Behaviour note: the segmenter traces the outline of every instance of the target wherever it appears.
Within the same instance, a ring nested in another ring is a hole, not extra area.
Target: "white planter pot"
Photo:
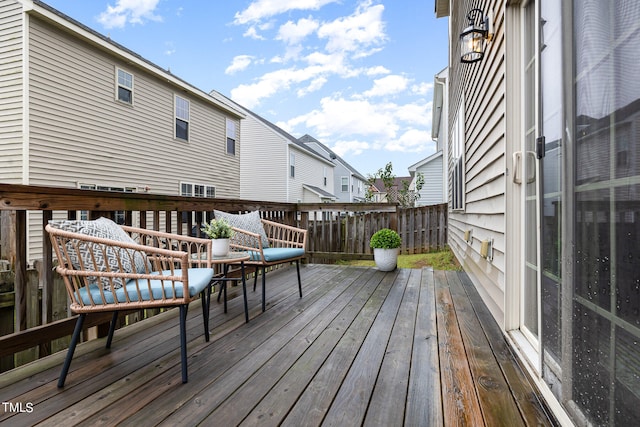
[[[229,252],[229,247],[230,239],[212,239],[212,255],[221,257],[223,256],[227,256]]]
[[[374,248],[374,259],[377,266],[379,270],[384,271],[393,271],[397,266],[397,260],[399,253],[399,248],[389,249]]]

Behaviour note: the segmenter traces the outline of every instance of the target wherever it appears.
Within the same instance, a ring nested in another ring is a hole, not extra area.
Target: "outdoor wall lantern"
[[[494,35],[490,31],[490,20],[489,16],[484,16],[482,9],[474,8],[469,11],[467,15],[469,26],[463,30],[460,35],[461,59],[461,63],[471,63],[479,61],[483,58],[486,46],[486,41],[490,41]]]

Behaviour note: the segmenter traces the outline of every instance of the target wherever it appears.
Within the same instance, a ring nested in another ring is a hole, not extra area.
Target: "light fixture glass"
[[[464,29],[460,36],[461,62],[466,63],[472,63],[481,60],[484,56],[486,41],[489,37],[489,18],[484,16],[482,10],[476,8],[471,10],[467,15],[469,22],[469,26]]]

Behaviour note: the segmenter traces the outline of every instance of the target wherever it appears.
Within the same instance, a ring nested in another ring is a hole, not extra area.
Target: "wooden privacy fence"
[[[299,204],[298,208],[304,217],[307,217],[308,239],[308,250],[311,262],[317,263],[340,259],[373,259],[372,250],[369,246],[369,240],[376,231],[382,228],[390,228],[399,232],[402,241],[401,254],[414,254],[425,253],[444,249],[447,244],[447,204],[401,209],[392,204],[382,205],[359,204]]]

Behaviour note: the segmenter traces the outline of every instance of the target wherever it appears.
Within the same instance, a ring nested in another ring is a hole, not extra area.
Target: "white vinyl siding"
[[[506,188],[505,167],[506,163],[505,112],[505,67],[503,62],[505,47],[498,39],[489,44],[484,60],[475,64],[462,64],[459,59],[459,43],[451,43],[450,62],[449,134],[452,140],[457,113],[464,101],[464,211],[449,211],[449,245],[478,289],[481,296],[493,315],[499,322],[504,319],[505,279],[505,194]],[[504,30],[504,3],[488,3],[484,13],[493,13],[494,32],[501,38]],[[460,5],[452,10],[452,15],[449,19],[452,31],[459,34],[468,23],[466,18],[467,8]],[[493,239],[493,261],[480,257],[481,241]],[[472,229],[472,243],[464,241],[464,232]],[[449,152],[449,173],[451,176],[453,164],[453,153]]]
[[[106,182],[117,186],[149,186],[154,193],[178,194],[180,181],[215,183],[218,197],[239,197],[239,158],[224,156],[226,148],[226,114],[198,99],[190,99],[190,122],[198,125],[190,127],[189,144],[174,139],[174,87],[161,79],[139,70],[135,72],[135,109],[113,100],[114,66],[121,66],[118,59],[31,16],[30,91],[30,147],[31,183],[35,185],[75,186],[78,181]],[[212,168],[212,159],[225,159],[217,162]]]
[[[287,188],[286,183],[288,176],[288,155],[286,139],[249,113],[246,118],[240,122],[239,128],[241,143],[239,150],[239,155],[235,158],[241,158],[240,167],[240,199],[259,200],[281,202],[287,200]]]
[[[22,48],[23,44],[22,29],[23,23],[20,3],[13,1],[1,1],[0,6],[0,21],[3,31],[1,36],[3,40],[0,44],[0,73],[2,80],[0,87],[0,99],[2,115],[2,120],[0,124],[0,156],[2,163],[0,170],[0,181],[6,183],[19,184],[28,183],[23,181],[23,153],[22,149],[23,135],[23,92],[22,88],[23,76]]]
[[[444,203],[446,202],[444,191],[443,176],[443,153],[440,151],[429,158],[420,166],[415,169],[415,174],[421,173],[424,178],[424,184],[419,193],[420,197],[416,201],[417,206],[423,206]]]
[[[296,170],[296,174],[295,178],[290,178],[291,182],[289,192],[289,198],[288,202],[295,202],[302,199],[305,202],[320,202],[321,200],[317,194],[311,194],[303,189],[303,185],[310,185],[328,191],[323,185],[323,168],[325,164],[307,152],[292,143],[289,147],[291,154],[295,155]]]

